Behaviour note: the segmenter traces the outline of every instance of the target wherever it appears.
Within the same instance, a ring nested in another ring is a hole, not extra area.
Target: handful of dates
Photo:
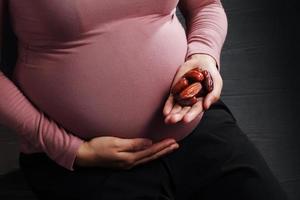
[[[213,90],[213,82],[212,78],[210,74],[207,70],[203,70],[199,68],[194,68],[189,71],[185,73],[173,87],[171,90],[172,95],[173,94],[175,102],[182,106],[191,106],[197,102],[198,101],[197,97],[203,97]]]

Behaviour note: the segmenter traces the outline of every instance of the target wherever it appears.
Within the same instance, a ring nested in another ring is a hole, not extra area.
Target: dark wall
[[[224,87],[222,97],[232,110],[239,122],[240,126],[261,151],[272,170],[288,193],[291,199],[300,199],[300,138],[299,125],[300,119],[299,114],[299,80],[298,76],[299,70],[299,36],[299,22],[296,18],[299,11],[296,10],[295,1],[273,0],[222,0],[223,4],[227,13],[229,22],[229,30],[222,54],[222,61],[221,72],[224,79]]]
[[[10,16],[8,9],[5,9],[6,13],[5,14],[6,18],[4,19],[3,42],[3,46],[0,50],[0,69],[6,76],[10,78],[13,72],[14,67],[16,63],[17,57],[17,40],[16,36],[13,31],[11,24],[11,20],[9,16]]]

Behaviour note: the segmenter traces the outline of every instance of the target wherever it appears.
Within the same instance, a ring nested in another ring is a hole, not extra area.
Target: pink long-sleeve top
[[[6,0],[0,0],[0,26],[8,10],[12,20],[12,26],[18,40],[18,58],[11,81],[0,70],[0,123],[16,131],[20,137],[20,151],[25,153],[44,152],[60,165],[70,170],[74,170],[73,165],[78,148],[83,141],[94,137],[107,135],[125,138],[146,137],[157,141],[163,138],[172,137],[180,140],[192,132],[201,119],[199,117],[187,125],[179,124],[165,125],[162,111],[177,69],[191,54],[200,53],[211,55],[216,61],[220,70],[220,52],[227,33],[227,19],[220,0],[130,0],[126,1],[112,0],[107,1],[91,0],[87,1],[75,0],[45,0],[41,1],[29,0]],[[187,32],[185,32],[175,13],[177,4],[185,16],[187,24]]]

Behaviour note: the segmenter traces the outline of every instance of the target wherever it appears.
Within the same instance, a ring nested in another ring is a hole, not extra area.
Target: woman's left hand
[[[216,64],[216,62],[211,56],[204,54],[194,54],[188,58],[179,68],[173,80],[171,89],[179,79],[188,71],[192,69],[197,67],[201,67],[201,69],[209,71],[211,75],[213,80],[214,86],[213,90],[204,97],[198,98],[198,102],[191,106],[185,106],[183,107],[178,104],[174,102],[173,96],[171,93],[166,101],[164,106],[163,113],[165,117],[165,123],[168,124],[176,123],[183,120],[183,123],[189,123],[199,115],[203,116],[205,110],[209,109],[210,106],[220,98],[221,92],[223,85],[223,81]]]

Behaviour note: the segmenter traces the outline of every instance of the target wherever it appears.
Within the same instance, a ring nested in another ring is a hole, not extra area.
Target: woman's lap
[[[102,168],[79,168],[72,172],[56,165],[43,154],[35,154],[36,157],[30,157],[34,160],[30,161],[21,154],[20,157],[20,165],[27,181],[28,181],[33,191],[39,199],[50,199],[83,200],[120,199],[124,200],[135,199],[158,199],[157,197],[161,191],[161,182],[168,179],[166,171],[162,169],[162,164],[158,160],[147,165],[138,167],[133,170],[114,170]]]
[[[278,182],[274,177],[261,155],[238,126],[234,117],[226,105],[220,99],[204,114],[200,123],[191,134],[179,142],[180,148],[174,152],[162,158],[143,165],[138,166],[129,170],[114,170],[99,168],[80,168],[72,172],[59,166],[42,154],[37,154],[29,157],[20,154],[20,165],[34,192],[45,199],[62,198],[68,199],[105,200],[116,199],[128,200],[141,199],[145,200],[164,199],[173,199],[173,194],[177,200],[202,199],[215,199],[228,196],[232,199],[284,199],[282,191]]]
[[[189,200],[195,199],[212,200],[224,198],[234,200],[241,199],[245,200],[262,199],[283,200],[287,199],[286,195],[259,151],[239,127],[235,118],[229,109],[222,101],[218,101],[211,109],[206,112],[196,130],[183,141],[181,145],[182,149],[176,153],[168,155],[164,159],[169,167],[176,187],[176,196],[178,200]]]

